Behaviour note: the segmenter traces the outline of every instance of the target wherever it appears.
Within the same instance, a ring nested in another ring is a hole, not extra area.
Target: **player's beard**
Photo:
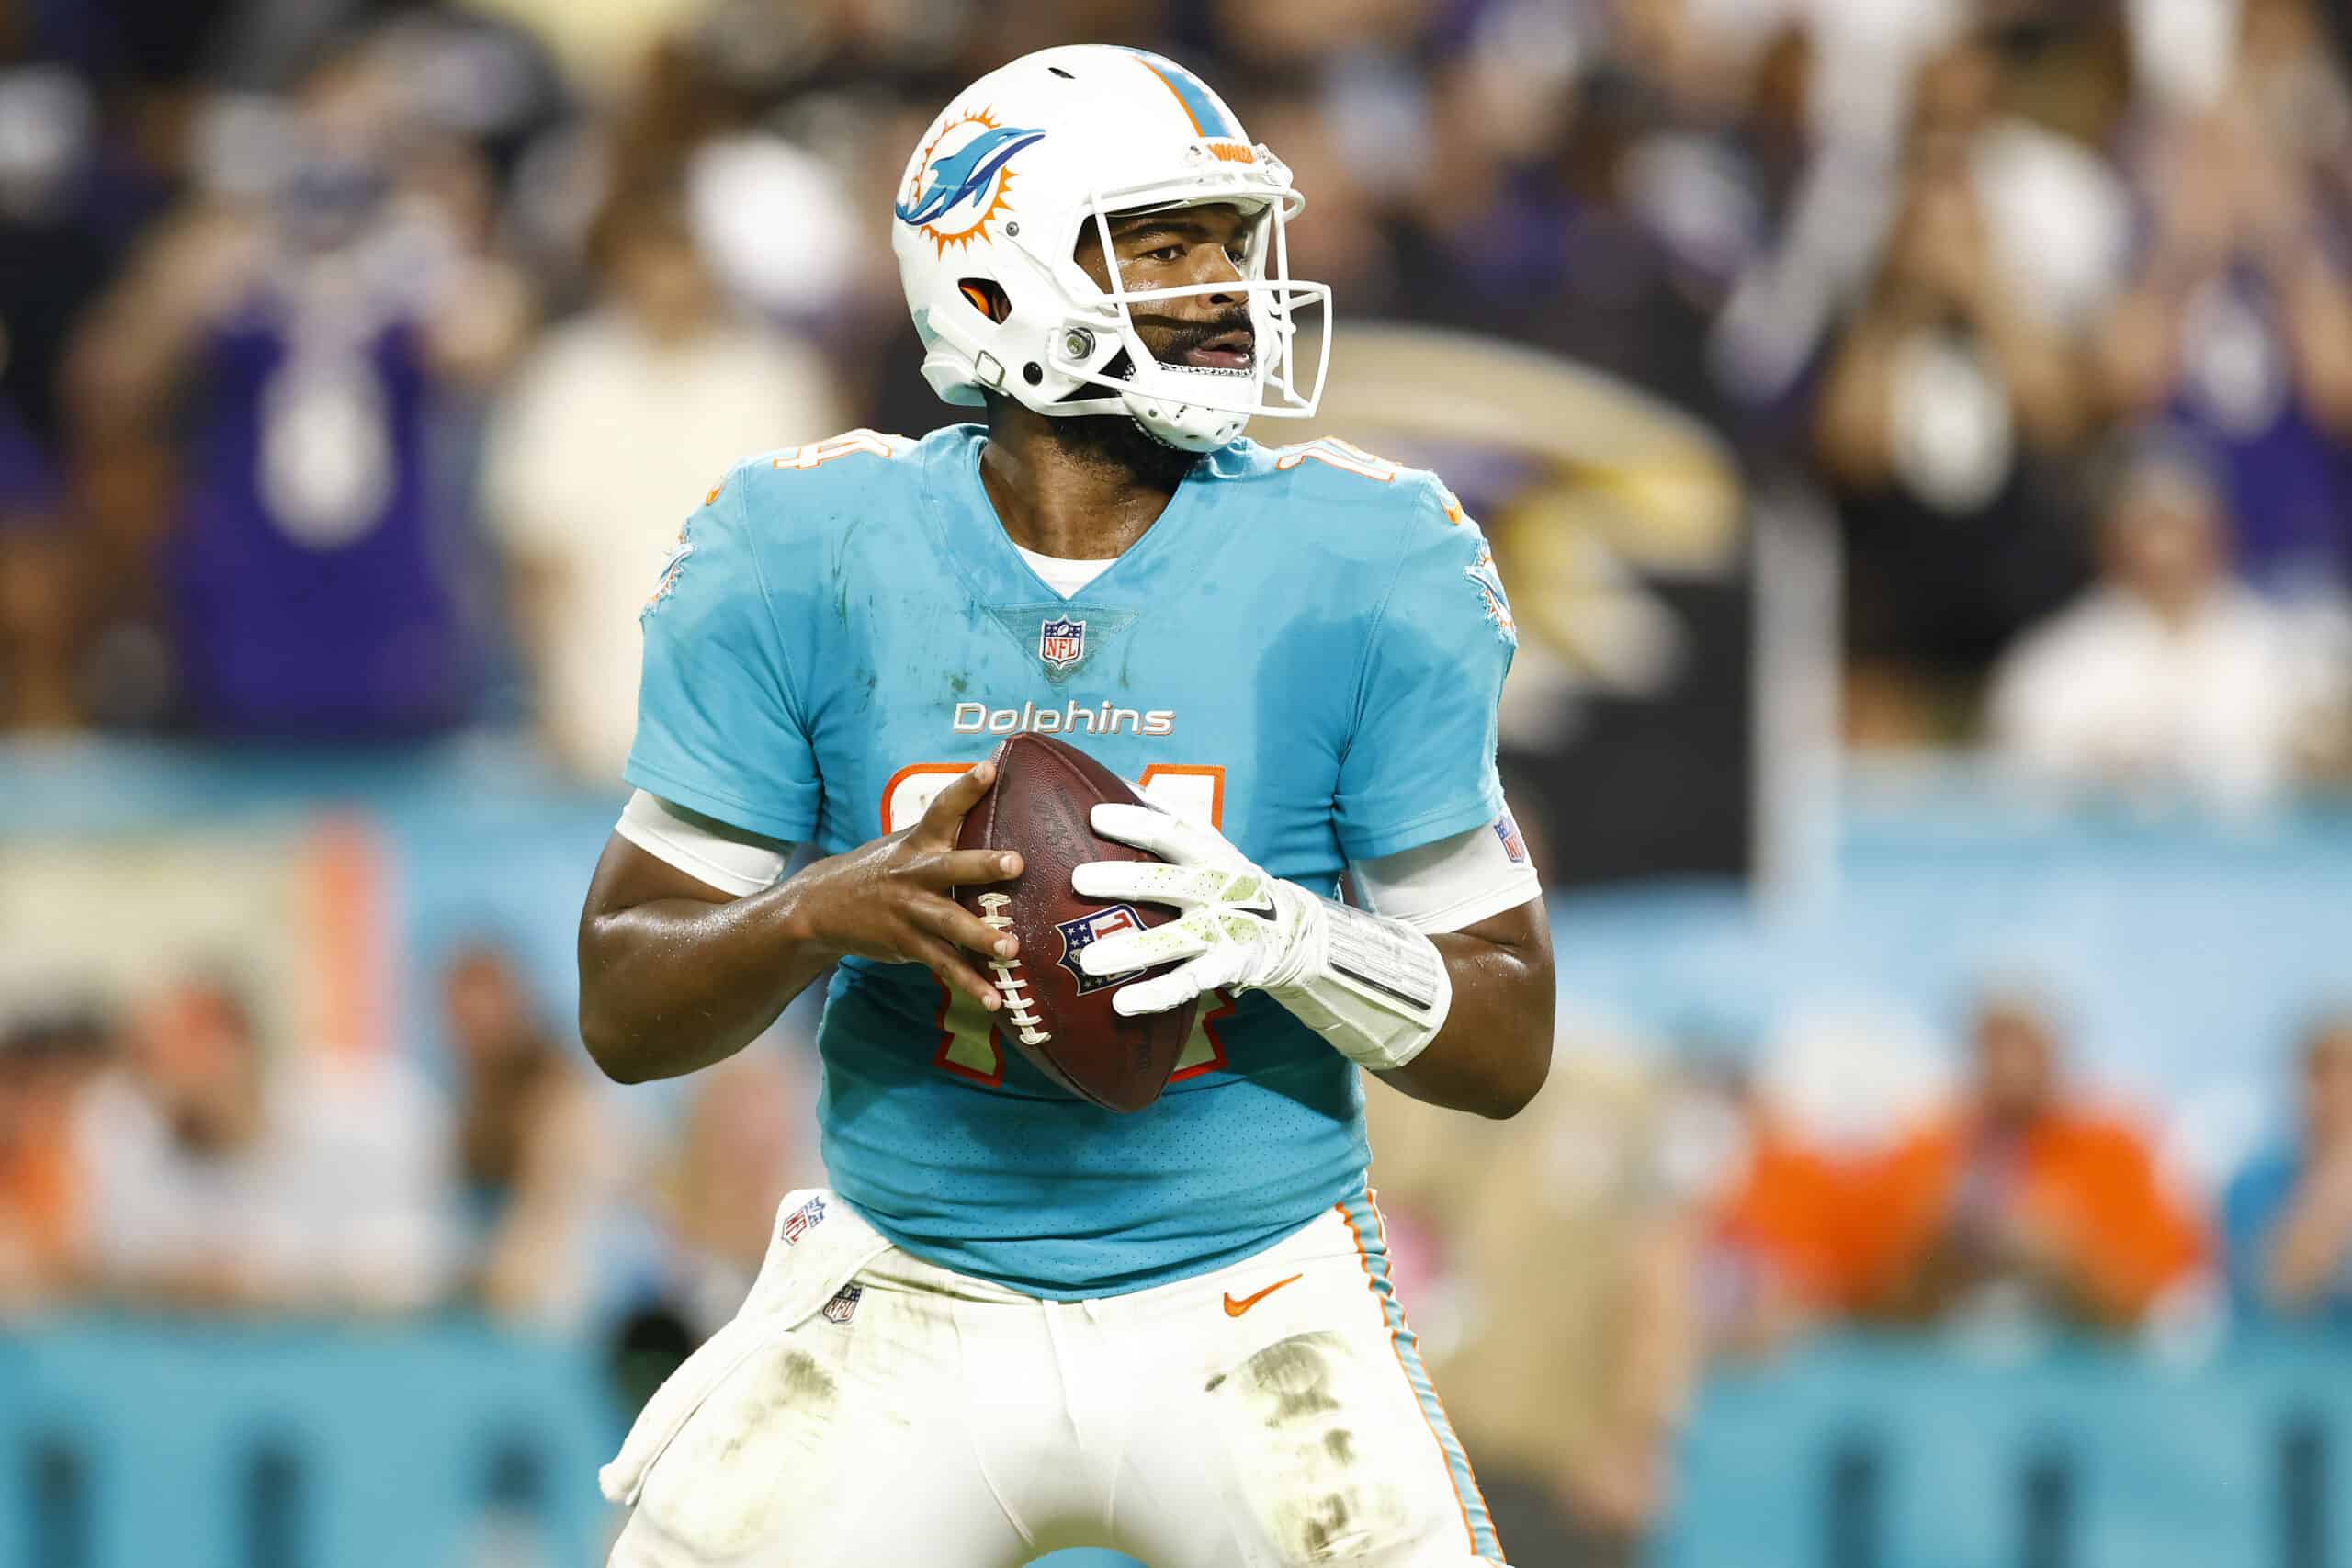
[[[1156,438],[1129,415],[1114,414],[1064,418],[1053,422],[1054,440],[1064,453],[1082,467],[1128,477],[1140,486],[1172,491],[1200,460],[1201,454],[1174,447]]]
[[[1057,416],[1043,420],[1046,434],[1058,455],[1079,467],[1131,481],[1137,486],[1172,491],[1192,468],[1200,455],[1169,446],[1148,434],[1132,418],[1125,414]],[[1020,407],[1001,394],[986,393],[990,432],[997,432],[1006,407]]]

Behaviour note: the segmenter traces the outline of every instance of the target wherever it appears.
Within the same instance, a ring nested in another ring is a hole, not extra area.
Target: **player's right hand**
[[[994,883],[1020,875],[1023,863],[1017,852],[956,848],[963,818],[994,784],[995,769],[986,761],[950,782],[913,826],[808,866],[792,880],[797,891],[789,918],[796,936],[838,956],[853,955],[884,963],[919,963],[992,1012],[1002,1007],[1002,997],[983,976],[981,965],[990,958],[1012,958],[1019,949],[1013,936],[988,926],[956,902],[950,893],[956,886]]]

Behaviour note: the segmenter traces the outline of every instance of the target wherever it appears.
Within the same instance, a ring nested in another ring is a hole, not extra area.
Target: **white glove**
[[[1091,976],[1114,976],[1189,959],[1166,974],[1122,987],[1114,996],[1114,1008],[1125,1017],[1168,1010],[1213,989],[1272,988],[1307,931],[1323,919],[1322,901],[1294,884],[1270,876],[1216,831],[1143,805],[1097,804],[1090,816],[1095,833],[1159,855],[1161,862],[1093,862],[1073,868],[1072,887],[1082,897],[1174,906],[1182,916],[1157,927],[1123,931],[1091,943],[1079,953],[1080,966]]]
[[[1124,1017],[1168,1010],[1211,990],[1264,990],[1351,1058],[1375,1071],[1402,1066],[1436,1036],[1450,1007],[1451,983],[1442,957],[1426,936],[1400,923],[1350,908],[1264,872],[1216,830],[1142,805],[1104,803],[1091,808],[1091,823],[1096,834],[1156,853],[1162,862],[1092,862],[1073,868],[1072,887],[1082,897],[1173,905],[1180,917],[1155,927],[1122,931],[1091,943],[1079,953],[1079,966],[1091,976],[1116,976],[1178,963],[1167,973],[1121,986],[1112,1001]]]

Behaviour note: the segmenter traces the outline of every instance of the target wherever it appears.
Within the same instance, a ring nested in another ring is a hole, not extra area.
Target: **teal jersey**
[[[984,431],[958,425],[915,442],[863,432],[739,464],[692,515],[646,613],[639,723],[626,777],[648,793],[748,832],[838,852],[912,823],[938,789],[1016,729],[1059,734],[1173,810],[1208,819],[1270,873],[1331,895],[1347,863],[1391,854],[1494,823],[1503,807],[1495,765],[1497,698],[1514,646],[1509,607],[1480,531],[1436,479],[1329,441],[1272,450],[1244,440],[1203,457],[1148,532],[1076,597],[1064,601],[1030,570],[998,521],[978,472]],[[831,1183],[881,1234],[920,1258],[1046,1298],[1112,1295],[1216,1269],[1265,1247],[1362,1188],[1367,1161],[1358,1069],[1264,994],[1206,998],[1174,1080],[1151,1108],[1125,1116],[1078,1100],[1045,1078],[923,967],[849,960],[838,966],[820,1026],[822,1147]]]

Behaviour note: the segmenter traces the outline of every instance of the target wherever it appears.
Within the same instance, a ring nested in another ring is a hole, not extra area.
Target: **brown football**
[[[1071,888],[1071,869],[1089,861],[1156,859],[1146,852],[1094,835],[1089,815],[1095,803],[1138,801],[1137,794],[1117,775],[1074,747],[1049,737],[1017,733],[996,748],[994,784],[963,820],[958,848],[1015,851],[1023,857],[1023,874],[1010,881],[956,889],[957,900],[975,915],[1012,932],[1021,945],[1015,960],[987,968],[1006,999],[994,1031],[1051,1079],[1078,1097],[1117,1112],[1139,1111],[1158,1099],[1170,1077],[1192,1029],[1196,1003],[1143,1017],[1121,1017],[1111,1004],[1116,987],[1135,976],[1091,977],[1078,968],[1077,954],[1089,942],[1136,923],[1152,927],[1176,916],[1170,907],[1102,903],[1080,898]]]

